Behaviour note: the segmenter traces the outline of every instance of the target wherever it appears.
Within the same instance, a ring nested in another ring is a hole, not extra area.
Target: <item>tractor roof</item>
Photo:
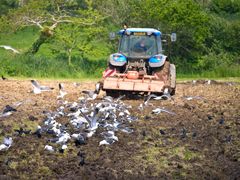
[[[161,34],[162,33],[158,30],[151,28],[126,28],[128,29],[123,29],[119,31],[119,34],[123,35],[124,34],[129,34],[137,32],[146,32],[148,35],[148,33],[153,34],[156,36],[160,36]]]

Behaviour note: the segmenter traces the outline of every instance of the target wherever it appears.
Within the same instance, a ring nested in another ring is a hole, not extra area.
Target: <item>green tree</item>
[[[1,0],[0,7],[0,16],[6,14],[7,14],[10,9],[17,8],[18,6],[18,0]]]
[[[105,30],[102,25],[103,17],[102,15],[101,15],[96,11],[91,8],[88,9],[79,11],[78,13],[84,17],[80,18],[74,18],[73,21],[75,23],[68,24],[64,24],[60,25],[58,29],[56,29],[55,40],[55,44],[57,44],[57,48],[64,51],[68,58],[68,64],[71,65],[72,63],[72,55],[74,50],[76,50],[80,53],[78,55],[82,57],[92,49],[92,45],[91,42],[95,40],[100,35],[98,34],[102,34]]]
[[[225,12],[226,13],[232,14],[239,13],[240,11],[240,1],[238,0],[212,0],[210,7],[211,10],[217,13]]]
[[[137,8],[137,11],[133,12],[132,18],[134,18],[135,25],[141,24],[142,27],[154,27],[160,29],[164,33],[176,32],[178,36],[178,41],[174,44],[173,49],[173,58],[179,66],[184,66],[187,64],[191,64],[196,62],[198,56],[206,53],[205,44],[206,39],[209,35],[209,18],[207,14],[202,9],[199,4],[191,0],[142,0],[139,8]]]

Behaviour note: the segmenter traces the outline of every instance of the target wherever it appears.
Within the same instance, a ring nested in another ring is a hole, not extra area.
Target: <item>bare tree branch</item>
[[[46,22],[46,20],[43,20],[38,17],[38,18],[35,19],[37,20],[32,19],[28,17],[23,17],[23,19],[25,22],[26,23],[27,22],[33,25],[35,25],[39,27],[40,29],[44,29],[43,28],[42,24]]]

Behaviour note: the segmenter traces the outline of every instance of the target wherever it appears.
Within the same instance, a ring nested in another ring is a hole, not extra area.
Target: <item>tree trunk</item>
[[[36,54],[39,50],[42,44],[43,44],[49,39],[52,37],[53,33],[49,28],[45,28],[45,29],[41,31],[40,37],[32,44],[32,47],[28,50],[27,54]]]
[[[72,50],[71,48],[69,49],[68,50],[68,65],[71,66],[73,64],[71,62],[72,58],[71,54]]]

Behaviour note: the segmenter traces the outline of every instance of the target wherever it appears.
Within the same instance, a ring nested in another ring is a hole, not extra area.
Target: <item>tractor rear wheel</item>
[[[171,87],[170,94],[173,95],[174,95],[176,90],[176,69],[174,64],[170,64],[170,89]]]
[[[160,80],[166,82],[168,81],[169,77],[170,69],[170,65],[169,61],[165,61],[164,65],[160,67],[154,68],[153,70],[153,74],[154,74],[156,73]]]

